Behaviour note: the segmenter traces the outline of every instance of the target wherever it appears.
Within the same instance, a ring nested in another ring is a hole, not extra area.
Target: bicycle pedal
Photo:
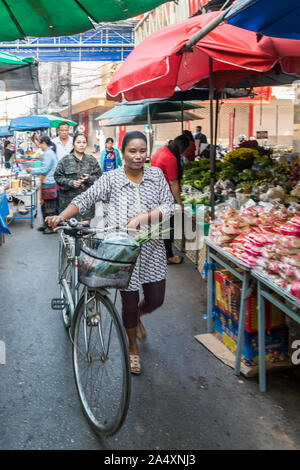
[[[65,301],[65,299],[59,298],[53,298],[51,301],[51,308],[54,310],[63,310],[67,305]]]

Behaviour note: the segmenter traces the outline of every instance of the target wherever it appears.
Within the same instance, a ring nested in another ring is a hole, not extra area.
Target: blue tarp
[[[239,0],[233,5],[225,16],[226,21],[230,24],[245,29],[260,33],[267,36],[281,38],[300,40],[300,0]]]
[[[0,233],[9,234],[10,234],[10,232],[7,226],[5,221],[5,217],[9,214],[9,210],[7,198],[4,192],[1,194],[0,195]]]
[[[19,117],[11,120],[9,127],[10,132],[11,131],[28,131],[32,130],[49,128],[50,127],[50,123],[49,119],[41,116],[26,116],[24,117]]]
[[[8,126],[0,126],[0,138],[2,137],[6,137],[11,136],[14,134],[9,130]]]

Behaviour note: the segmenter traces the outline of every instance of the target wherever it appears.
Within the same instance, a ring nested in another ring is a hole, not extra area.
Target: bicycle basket
[[[84,239],[81,248],[81,252],[79,258],[79,281],[88,286],[94,288],[101,287],[109,287],[125,289],[128,287],[134,266],[140,252],[140,246],[135,240],[125,233],[111,233],[103,239],[90,238]]]

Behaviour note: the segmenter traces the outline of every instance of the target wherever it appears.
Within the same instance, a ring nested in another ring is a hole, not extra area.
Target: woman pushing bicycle
[[[135,131],[125,134],[122,143],[123,166],[115,170],[106,173],[100,178],[86,191],[73,199],[66,209],[57,216],[47,218],[47,222],[53,229],[60,223],[77,215],[86,213],[96,202],[101,201],[107,205],[108,211],[108,225],[121,226],[127,226],[127,229],[137,229],[169,219],[174,213],[174,201],[168,185],[160,168],[144,166],[147,156],[147,141],[145,135],[140,132]],[[152,239],[141,247],[140,260],[136,263],[127,290],[121,290],[123,323],[129,340],[129,350],[131,373],[136,374],[141,374],[141,364],[137,342],[137,338],[143,341],[146,337],[146,333],[140,319],[141,315],[152,312],[163,304],[165,293],[165,282],[167,266],[165,247],[163,239]],[[139,287],[143,288],[144,298],[139,300]]]

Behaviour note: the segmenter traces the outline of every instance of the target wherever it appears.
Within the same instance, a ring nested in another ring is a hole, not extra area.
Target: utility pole
[[[36,93],[34,97],[34,114],[37,115],[38,115],[38,93]]]
[[[5,98],[5,123],[8,127],[9,124],[8,113],[8,98],[7,93],[6,91]]]
[[[70,62],[68,62],[68,74],[67,72],[68,78],[68,86],[67,84],[68,90],[68,120],[72,120],[72,63]]]

